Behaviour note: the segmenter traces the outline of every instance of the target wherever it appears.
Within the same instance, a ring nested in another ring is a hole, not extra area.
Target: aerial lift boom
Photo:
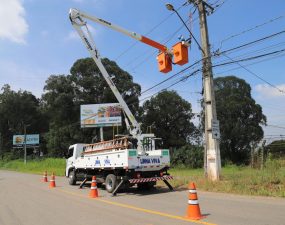
[[[79,35],[102,74],[121,106],[126,116],[125,121],[130,134],[138,141],[138,151],[142,154],[146,153],[142,145],[144,138],[152,138],[153,140],[152,146],[154,146],[154,134],[142,134],[139,122],[138,123],[124,100],[112,80],[102,63],[99,52],[95,45],[92,35],[87,26],[86,18],[97,23],[101,24],[126,35],[144,43],[153,47],[159,50],[158,61],[160,71],[166,73],[172,70],[172,55],[174,58],[174,64],[184,65],[188,60],[188,51],[187,46],[184,42],[180,42],[174,45],[171,51],[167,49],[167,47],[157,42],[135,32],[132,32],[104,20],[75,9],[70,9],[69,17],[73,26]]]
[[[95,17],[92,17],[75,9],[71,9],[69,15],[73,26],[78,33],[96,64],[101,72],[104,78],[114,94],[122,108],[126,116],[125,121],[130,134],[137,140],[138,148],[138,152],[143,155],[145,151],[143,147],[143,139],[146,137],[150,138],[154,138],[154,134],[142,134],[141,130],[140,125],[137,121],[124,100],[112,80],[101,61],[100,55],[98,50],[95,45],[91,32],[89,31],[84,18],[86,18],[96,22],[100,21],[98,22],[105,24],[109,24],[110,27],[114,27],[114,29],[119,30],[126,33],[123,29],[116,27],[107,22],[102,20]],[[151,44],[154,44],[161,48],[163,47],[158,45],[159,43],[154,42]],[[83,31],[83,27],[85,28],[85,32]],[[133,35],[134,37],[137,35]]]

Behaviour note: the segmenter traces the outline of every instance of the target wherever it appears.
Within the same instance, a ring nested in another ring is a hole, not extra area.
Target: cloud
[[[25,9],[24,9],[22,0],[2,0],[0,4],[0,39],[7,39],[13,42],[24,44],[25,42],[25,35],[27,34],[28,30],[28,25],[25,19]]]
[[[255,86],[255,90],[261,95],[264,97],[269,98],[285,97],[285,84],[276,85],[277,89],[268,85],[266,84],[259,84]],[[283,90],[283,92],[279,91],[278,89]]]

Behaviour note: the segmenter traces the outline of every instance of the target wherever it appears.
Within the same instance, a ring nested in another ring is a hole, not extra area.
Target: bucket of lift
[[[174,64],[183,65],[187,63],[188,63],[188,46],[183,42],[179,42],[172,47],[173,57],[173,62]]]
[[[165,52],[162,52],[158,54],[157,58],[159,70],[160,72],[167,73],[172,70],[172,60],[170,55],[169,54]]]

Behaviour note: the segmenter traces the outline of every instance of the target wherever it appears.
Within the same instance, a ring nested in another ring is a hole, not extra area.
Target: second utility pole
[[[210,180],[214,181],[219,180],[221,167],[219,140],[220,136],[219,123],[217,119],[216,106],[214,90],[213,75],[211,57],[210,46],[209,42],[207,22],[205,6],[213,10],[211,6],[202,0],[195,1],[191,0],[188,1],[194,3],[198,7],[200,23],[200,31],[202,48],[203,68],[203,89],[204,87],[203,96],[204,100],[205,128],[205,169],[206,175]]]

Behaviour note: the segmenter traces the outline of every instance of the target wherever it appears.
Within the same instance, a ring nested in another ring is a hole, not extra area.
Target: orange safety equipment
[[[93,175],[92,180],[89,196],[91,198],[97,198],[98,196],[98,191],[97,187],[96,176],[94,176]]]
[[[157,56],[157,60],[159,69],[160,72],[167,73],[172,70],[172,62],[171,58],[169,54],[164,52],[162,52]]]
[[[187,63],[188,63],[188,46],[181,42],[179,42],[172,47],[173,57],[173,62],[174,64],[183,65]]]
[[[50,184],[49,187],[52,188],[56,187],[55,180],[55,178],[54,171],[51,176]]]
[[[186,218],[192,219],[194,220],[198,220],[204,217],[201,215],[200,208],[199,206],[197,193],[195,185],[192,181],[190,184],[189,182],[189,190],[188,201],[188,205],[186,214]]]
[[[48,182],[47,175],[47,171],[45,171],[43,177],[42,181],[44,182]]]

